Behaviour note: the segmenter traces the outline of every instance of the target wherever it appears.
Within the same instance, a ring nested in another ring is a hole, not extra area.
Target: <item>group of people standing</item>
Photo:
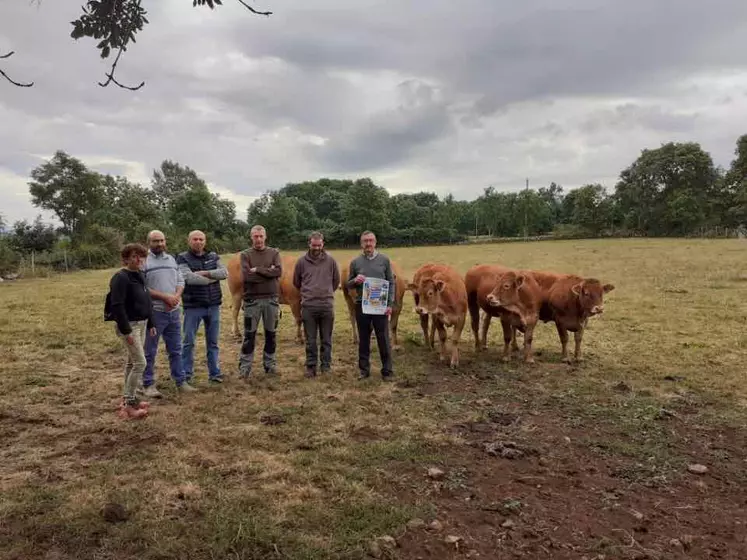
[[[141,398],[162,398],[155,385],[154,364],[160,340],[164,340],[169,359],[170,373],[179,391],[194,392],[194,343],[200,324],[204,321],[209,384],[221,384],[223,380],[219,359],[220,308],[222,304],[221,280],[228,278],[227,270],[217,253],[206,250],[206,235],[198,230],[188,235],[188,250],[174,257],[166,251],[166,238],[161,231],[153,230],[147,236],[148,247],[135,243],[126,244],[121,251],[123,268],[112,276],[104,313],[105,320],[114,321],[116,334],[126,349],[126,358],[123,396],[118,415],[126,419],[142,418],[148,415],[149,403]],[[240,253],[244,304],[244,334],[239,360],[239,377],[250,379],[254,360],[256,332],[262,321],[265,337],[262,360],[265,375],[277,375],[276,332],[280,315],[279,299],[282,262],[278,249],[266,246],[266,229],[258,224],[251,229],[251,247]],[[351,262],[349,275],[344,281],[347,287],[356,291],[356,318],[359,335],[359,380],[370,377],[370,336],[375,331],[382,364],[382,379],[389,380],[393,375],[388,323],[394,303],[394,278],[388,257],[376,251],[376,235],[368,231],[361,235],[362,254]],[[324,249],[323,235],[318,231],[309,235],[309,251],[296,261],[292,282],[301,294],[302,321],[306,337],[306,378],[316,377],[319,361],[321,374],[331,371],[332,335],[334,323],[334,292],[341,283],[338,263]],[[362,286],[367,276],[388,280],[390,287],[385,315],[366,315],[361,308]],[[317,345],[317,333],[321,342],[321,361]]]

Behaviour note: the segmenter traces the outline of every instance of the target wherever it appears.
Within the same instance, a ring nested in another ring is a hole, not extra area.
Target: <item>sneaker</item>
[[[370,377],[370,373],[366,372],[361,372],[358,377],[358,380],[364,380],[369,378]]]
[[[147,397],[152,398],[161,398],[163,397],[162,393],[160,393],[154,385],[151,385],[151,386],[144,388],[142,394]]]
[[[199,390],[185,382],[177,387],[179,391],[185,392],[188,393],[192,392],[196,392]]]
[[[322,374],[329,374],[331,370],[331,367],[329,366],[322,365],[322,366],[320,370]]]
[[[210,384],[222,384],[223,382],[223,377],[221,376],[219,377],[210,378],[209,381]]]
[[[388,374],[386,375],[382,375],[382,381],[386,382],[390,382],[393,381],[393,374]]]

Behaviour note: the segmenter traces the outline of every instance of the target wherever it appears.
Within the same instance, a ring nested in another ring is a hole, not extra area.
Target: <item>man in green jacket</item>
[[[351,262],[349,274],[345,285],[350,289],[356,289],[356,321],[359,338],[359,379],[366,379],[370,377],[370,345],[371,331],[374,331],[382,365],[381,372],[382,377],[385,381],[391,379],[393,375],[392,357],[389,334],[389,319],[391,315],[395,295],[394,276],[389,258],[376,250],[376,235],[370,231],[366,231],[361,234],[360,240],[363,253]],[[367,277],[387,280],[389,284],[386,311],[385,315],[364,314],[362,308],[362,301],[363,284]]]

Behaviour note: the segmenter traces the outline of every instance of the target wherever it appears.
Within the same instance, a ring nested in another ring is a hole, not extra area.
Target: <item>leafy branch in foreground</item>
[[[138,86],[128,86],[121,83],[114,76],[122,53],[127,50],[128,44],[136,42],[135,35],[143,29],[149,22],[146,16],[147,12],[141,5],[141,0],[88,0],[81,17],[71,23],[73,27],[71,38],[78,39],[84,37],[89,37],[100,41],[96,47],[99,51],[102,59],[107,59],[114,50],[118,52],[110,69],[106,74],[107,80],[98,84],[102,87],[106,87],[112,82],[121,88],[136,92],[146,84],[143,80]],[[222,0],[193,0],[193,7],[206,5],[212,9],[217,5],[222,5]],[[272,12],[259,11],[251,7],[243,0],[236,0],[251,12],[258,15],[270,16]]]
[[[0,68],[0,74],[8,81],[12,84],[19,87],[32,87],[34,84],[34,82],[24,83],[15,81],[11,78]],[[0,55],[0,59],[7,59],[11,57],[14,53],[14,51],[11,51],[6,54]]]

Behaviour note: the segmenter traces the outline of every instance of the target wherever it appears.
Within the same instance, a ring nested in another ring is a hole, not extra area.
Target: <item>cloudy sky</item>
[[[252,198],[290,182],[326,177],[370,177],[393,193],[426,190],[473,199],[489,184],[506,191],[521,189],[527,176],[534,188],[556,181],[568,189],[596,181],[612,188],[619,173],[646,147],[655,148],[666,141],[699,141],[723,167],[731,162],[736,138],[747,131],[747,2],[735,0],[491,0],[256,0],[255,7],[275,11],[269,19],[251,15],[235,0],[225,0],[222,9],[194,8],[189,0],[143,0],[150,21],[119,64],[118,80],[128,83],[147,82],[138,93],[97,86],[111,62],[99,60],[93,39],[71,40],[71,21],[77,18],[84,0],[0,0],[0,52],[17,51],[0,66],[18,81],[36,81],[34,88],[17,88],[0,79],[0,211],[8,221],[36,216],[28,196],[28,172],[61,148],[99,171],[121,174],[146,185],[161,160],[172,159],[196,169],[215,191],[236,201],[241,217]]]

